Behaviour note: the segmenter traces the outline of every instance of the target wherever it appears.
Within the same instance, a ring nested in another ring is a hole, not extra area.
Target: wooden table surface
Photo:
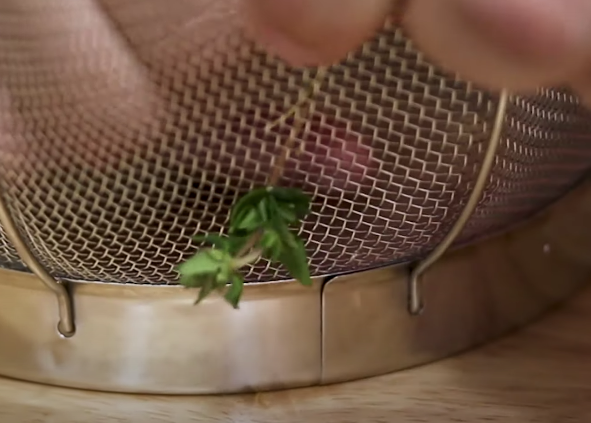
[[[0,380],[0,423],[36,423],[173,422],[178,423],[201,422],[329,423],[452,422],[555,423],[578,422],[591,423],[591,290],[587,290],[555,312],[532,326],[480,349],[446,360],[389,376],[335,386],[305,389],[257,395],[218,397],[147,397],[87,392],[49,387],[8,380]]]

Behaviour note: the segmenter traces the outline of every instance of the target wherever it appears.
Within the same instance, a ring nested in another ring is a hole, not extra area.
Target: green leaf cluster
[[[210,248],[202,249],[177,268],[181,276],[180,283],[186,287],[201,288],[196,303],[214,291],[222,292],[225,299],[236,309],[243,292],[244,279],[240,271],[242,267],[252,264],[262,257],[281,264],[292,277],[304,285],[312,285],[304,243],[296,234],[294,230],[310,211],[310,198],[299,190],[294,188],[268,187],[254,189],[239,199],[231,210],[228,236],[212,235],[196,238],[196,240],[210,245]]]

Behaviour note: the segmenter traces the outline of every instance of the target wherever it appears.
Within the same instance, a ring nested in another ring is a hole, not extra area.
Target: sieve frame
[[[40,157],[7,150],[3,192],[0,196],[0,224],[13,246],[30,274],[0,270],[0,334],[3,340],[0,369],[10,377],[89,389],[147,393],[229,393],[321,384],[380,374],[437,359],[491,338],[526,321],[584,283],[585,266],[566,262],[564,255],[586,254],[581,228],[560,227],[561,235],[549,243],[517,228],[514,239],[503,234],[455,252],[448,252],[470,217],[504,208],[474,209],[483,196],[484,183],[509,182],[490,173],[506,107],[501,100],[492,134],[489,121],[494,103],[491,94],[439,69],[418,51],[400,29],[387,24],[382,33],[337,67],[318,98],[319,120],[308,128],[315,144],[322,145],[324,130],[339,132],[326,140],[346,148],[350,131],[351,142],[379,138],[384,152],[403,158],[404,147],[423,152],[419,163],[396,164],[385,176],[420,170],[418,179],[454,171],[458,183],[426,186],[428,192],[446,191],[453,210],[439,213],[417,241],[382,255],[371,253],[381,264],[423,245],[411,263],[315,280],[311,290],[290,282],[249,283],[242,310],[235,312],[217,296],[196,308],[191,306],[196,293],[176,286],[143,285],[170,282],[173,274],[129,255],[151,251],[144,243],[126,251],[124,262],[160,272],[153,280],[147,272],[130,274],[98,269],[107,264],[75,236],[52,237],[62,230],[66,235],[81,227],[80,212],[106,210],[113,201],[69,213],[52,188],[46,198],[38,195],[49,180],[65,189],[64,199],[76,195],[67,181],[77,177],[76,170],[91,169],[78,175],[87,182],[120,177],[129,157],[141,157],[142,169],[155,158],[155,170],[167,168],[158,164],[166,152],[182,151],[190,156],[189,139],[197,149],[209,129],[228,124],[236,146],[282,146],[287,121],[269,138],[260,135],[260,125],[287,107],[310,71],[290,69],[259,51],[243,36],[241,23],[229,3],[202,10],[177,9],[172,15],[211,18],[206,25],[172,25],[184,31],[171,33],[167,13],[146,14],[111,5],[105,11],[125,44],[124,55],[109,47],[109,31],[94,33],[85,49],[93,54],[66,58],[60,46],[55,53],[32,42],[24,51],[18,36],[14,47],[7,39],[6,53],[29,51],[37,66],[6,68],[9,92],[5,112],[14,119],[15,137],[7,137],[6,147],[31,142]],[[524,100],[506,120],[506,142],[519,147],[505,149],[516,157],[498,157],[499,172],[521,160],[542,161],[546,166],[524,166],[525,178],[509,168],[509,176],[515,176],[499,199],[521,200],[513,194],[527,186],[536,171],[551,169],[548,165],[568,166],[572,152],[587,152],[575,142],[570,153],[553,162],[543,150],[549,137],[550,154],[556,154],[566,140],[582,138],[580,106],[570,95],[552,89],[543,95],[544,102]],[[64,34],[85,41],[90,27],[63,27],[56,39],[36,24],[36,14],[8,18],[7,28],[31,27],[26,41],[40,37],[61,46]],[[441,159],[444,149],[420,149],[420,143],[471,147],[457,155],[467,165],[477,165],[469,153],[481,155],[487,136],[492,136],[480,168],[472,166],[466,176],[457,164]],[[96,142],[92,162],[106,164],[116,157],[122,167],[112,165],[108,176],[91,167],[73,140]],[[355,244],[346,249],[314,247],[330,263],[353,261]],[[397,121],[420,118],[427,110],[430,123],[440,129],[437,136],[422,137],[423,123],[389,127]],[[148,253],[151,262],[179,260],[189,251],[175,243],[163,243],[182,255]],[[341,127],[375,114],[394,108],[399,112],[346,131]],[[382,194],[407,186],[411,174],[397,181],[380,179]],[[390,239],[404,238],[407,225],[390,215]],[[67,228],[40,224],[67,215],[77,222]],[[388,247],[362,230],[351,236],[384,249]],[[63,13],[59,5],[38,9],[46,21]],[[127,72],[129,47],[142,72]],[[52,211],[39,220],[32,216],[40,202]],[[321,175],[333,168],[325,165],[317,173],[304,166],[302,176]],[[201,221],[190,214],[188,226],[202,232]],[[516,149],[540,142],[541,148],[522,154]],[[193,190],[175,198],[191,197],[212,205]],[[254,157],[250,164],[273,163],[273,157]],[[373,168],[360,152],[358,164],[366,171]],[[88,260],[76,260],[76,249],[86,251]],[[467,144],[457,136],[468,124]],[[191,180],[195,162],[181,175]],[[253,177],[235,176],[240,183],[256,181]],[[352,192],[363,195],[363,185],[358,181]],[[86,278],[86,282],[62,279],[67,275]],[[202,166],[219,164],[221,159],[209,158]],[[390,135],[401,149],[388,149]],[[447,165],[425,173],[425,165]],[[417,186],[410,205],[426,206],[416,199]],[[358,118],[348,114],[365,104]],[[233,150],[224,156],[232,161],[239,155]],[[211,138],[228,147],[225,136]],[[158,223],[166,221],[166,213],[153,218]],[[588,170],[588,155],[582,154],[583,167]],[[424,296],[428,308],[419,316]],[[525,137],[525,132],[538,130],[535,137]],[[322,154],[312,148],[310,160]],[[166,150],[150,150],[160,142]],[[184,228],[175,233],[188,240]],[[179,132],[200,133],[200,139]],[[248,86],[242,94],[227,95]],[[22,69],[31,79],[17,76]],[[120,283],[87,282],[101,279]],[[98,247],[107,235],[98,235]],[[572,118],[574,125],[559,124]],[[211,218],[219,230],[222,222]],[[92,78],[81,78],[90,69]],[[302,149],[309,140],[302,135]],[[452,214],[457,221],[443,221]],[[456,192],[463,202],[454,202]],[[61,173],[54,169],[74,168]]]
[[[429,305],[419,317],[407,313],[409,265],[392,266],[329,278],[316,278],[311,289],[292,282],[275,282],[246,285],[242,309],[234,311],[217,295],[197,307],[191,307],[195,292],[176,286],[127,285],[69,281],[77,319],[77,335],[71,338],[55,337],[56,301],[35,275],[1,269],[0,276],[0,375],[29,381],[90,390],[150,394],[214,394],[262,391],[341,382],[388,373],[437,360],[486,342],[524,324],[567,298],[589,282],[591,268],[591,180],[587,180],[554,205],[511,231],[448,253],[423,273],[424,296]]]

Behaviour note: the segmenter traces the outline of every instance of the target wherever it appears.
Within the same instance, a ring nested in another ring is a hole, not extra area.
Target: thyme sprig
[[[179,266],[180,283],[186,287],[200,289],[195,304],[199,303],[213,292],[220,292],[234,308],[238,308],[244,287],[244,277],[240,269],[255,263],[262,258],[281,264],[291,276],[303,285],[312,284],[304,242],[298,236],[296,230],[310,211],[311,198],[298,189],[277,186],[281,178],[287,160],[302,126],[302,117],[304,106],[309,103],[325,73],[325,68],[320,68],[310,86],[301,91],[297,102],[288,112],[266,127],[267,131],[284,122],[287,118],[294,117],[294,124],[268,179],[268,186],[253,189],[237,201],[231,209],[227,236],[212,234],[195,238],[196,242],[207,243],[209,247],[200,249],[197,253]]]

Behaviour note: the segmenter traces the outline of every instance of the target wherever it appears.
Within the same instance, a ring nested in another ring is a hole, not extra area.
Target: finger
[[[393,0],[244,0],[248,19],[248,28],[254,38],[269,51],[276,54],[291,64],[300,66],[330,64],[340,60],[352,50],[358,47],[374,35],[377,30],[384,24],[386,18],[393,8]]]
[[[404,24],[416,45],[432,59],[445,68],[459,73],[465,78],[492,88],[508,88],[514,90],[529,90],[540,86],[563,82],[576,73],[589,61],[591,38],[591,2],[583,0],[414,0],[408,3],[404,19]]]
[[[573,90],[579,97],[582,104],[591,109],[591,65],[579,75],[571,79],[569,85]]]

